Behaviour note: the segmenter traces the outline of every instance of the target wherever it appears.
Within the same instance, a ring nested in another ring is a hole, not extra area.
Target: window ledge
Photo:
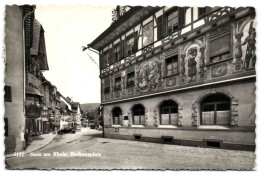
[[[142,125],[133,125],[130,127],[135,127],[144,128],[146,126]]]
[[[171,125],[159,125],[158,128],[179,128],[177,126]]]
[[[209,63],[205,66],[207,67],[208,66],[210,66],[220,63],[225,62],[231,60],[233,60],[233,57],[229,57],[229,58],[215,62]]]
[[[198,128],[201,129],[229,129],[229,127],[225,126],[216,126],[207,125],[203,126],[199,126]]]
[[[167,75],[163,76],[164,79],[167,78],[180,75],[180,73],[175,73],[177,74]]]
[[[119,127],[123,127],[120,125],[112,125],[112,127],[114,127],[118,128]]]

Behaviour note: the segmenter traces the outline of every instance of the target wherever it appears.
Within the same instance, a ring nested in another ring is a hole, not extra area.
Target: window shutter
[[[109,65],[113,64],[114,62],[113,55],[114,57],[113,52],[113,47],[108,51],[109,53],[109,60],[108,58]]]
[[[101,69],[105,68],[105,54],[104,53],[100,55],[100,67]]]
[[[163,15],[157,18],[157,36],[158,40],[162,38],[163,36]]]
[[[179,15],[178,13],[179,17],[178,15],[179,19],[179,27],[181,27],[185,25],[185,16],[186,8],[184,7],[179,7]]]
[[[123,42],[124,47],[123,51],[125,51],[123,53],[124,57],[128,56],[128,52],[127,54],[128,50],[127,45],[127,40],[126,38]]]
[[[120,58],[118,59],[122,59],[124,56],[124,48],[125,50],[124,45],[124,40],[121,40],[120,43]]]
[[[210,57],[213,57],[221,54],[226,53],[230,51],[230,40],[231,38],[230,33],[229,35],[225,35],[219,38],[215,39],[211,41],[210,42]]]
[[[138,49],[138,32],[134,32],[133,36],[134,38],[134,51],[135,53]]]

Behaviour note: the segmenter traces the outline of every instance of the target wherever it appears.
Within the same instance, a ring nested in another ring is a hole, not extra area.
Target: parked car
[[[77,131],[73,128],[64,128],[62,129],[57,132],[58,134],[59,135],[69,133],[74,133]]]

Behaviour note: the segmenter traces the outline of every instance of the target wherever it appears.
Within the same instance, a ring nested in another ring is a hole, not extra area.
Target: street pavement
[[[28,154],[32,152],[34,152],[40,149],[41,149],[51,143],[56,136],[56,134],[50,133],[46,134],[40,135],[39,136],[35,136],[33,142],[27,147],[25,151],[23,151],[23,154]],[[8,154],[4,156],[8,158],[16,156],[15,154]]]
[[[255,153],[253,152],[228,150],[207,148],[202,148],[182,146],[132,141],[102,138],[102,133],[103,132],[87,128],[82,128],[81,131],[71,134],[58,135],[52,142],[43,148],[35,152],[24,155],[20,157],[6,158],[6,167],[10,169],[92,169],[105,169],[109,170],[114,169],[150,169],[165,170],[170,169],[181,170],[197,170],[201,169],[208,170],[253,170],[255,163]]]

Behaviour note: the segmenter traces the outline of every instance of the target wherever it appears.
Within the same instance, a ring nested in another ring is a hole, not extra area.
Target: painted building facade
[[[111,26],[87,46],[100,52],[101,99],[103,108],[104,128],[104,137],[123,139],[170,143],[174,144],[207,147],[217,147],[227,149],[255,150],[255,80],[256,76],[255,67],[256,56],[255,51],[256,34],[255,25],[255,8],[209,7],[133,7],[129,9],[122,7],[115,11],[116,17]]]

